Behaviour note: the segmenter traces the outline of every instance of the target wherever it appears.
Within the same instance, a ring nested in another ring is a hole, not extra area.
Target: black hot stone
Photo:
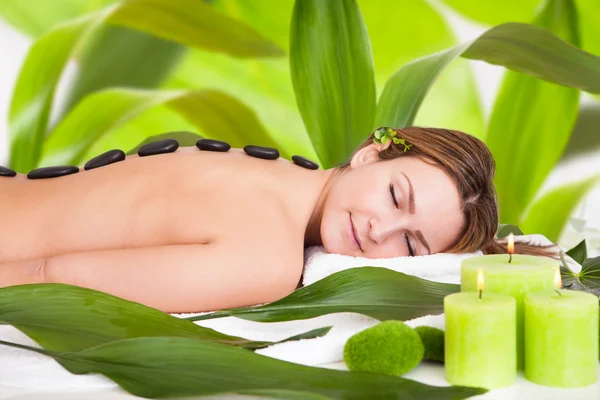
[[[211,139],[201,139],[196,142],[196,147],[201,150],[221,152],[226,152],[230,150],[231,146],[227,143],[222,141]]]
[[[264,159],[274,160],[279,158],[279,151],[273,148],[260,146],[250,145],[246,145],[243,149],[247,154],[253,157]]]
[[[0,176],[12,177],[16,176],[17,173],[13,170],[9,168],[2,166],[0,166]]]
[[[293,157],[292,155],[292,159],[295,164],[308,169],[315,170],[319,168],[318,164],[308,159],[298,155],[294,155]]]
[[[138,155],[141,157],[159,154],[170,153],[174,152],[178,149],[179,145],[178,141],[174,139],[165,139],[158,141],[154,142],[141,146],[138,151]]]
[[[122,150],[115,149],[106,152],[95,157],[88,161],[84,166],[84,170],[89,170],[121,161],[125,160],[126,156]]]
[[[27,177],[30,179],[41,179],[58,177],[73,174],[79,172],[79,168],[75,166],[53,166],[49,167],[44,167],[33,170],[28,173]]]

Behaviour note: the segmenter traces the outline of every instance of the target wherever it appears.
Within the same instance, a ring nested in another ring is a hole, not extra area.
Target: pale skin
[[[328,252],[371,258],[434,254],[449,248],[458,236],[463,222],[458,191],[452,179],[438,166],[411,156],[388,161],[378,161],[377,153],[388,144],[370,144],[354,156],[349,169],[310,170],[302,168],[285,159],[265,160],[254,158],[235,148],[225,153],[200,151],[194,147],[181,147],[176,152],[146,157],[128,156],[125,161],[63,177],[30,181],[23,173],[14,178],[0,177],[0,202],[4,211],[0,214],[0,287],[33,283],[64,283],[96,289],[168,312],[199,312],[271,302],[290,294],[302,279],[304,247],[322,244]]]

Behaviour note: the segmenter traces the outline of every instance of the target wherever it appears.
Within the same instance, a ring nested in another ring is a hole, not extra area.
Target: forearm
[[[0,263],[0,287],[19,285],[26,284],[45,283],[44,274],[44,270],[45,260],[28,260],[9,263]]]

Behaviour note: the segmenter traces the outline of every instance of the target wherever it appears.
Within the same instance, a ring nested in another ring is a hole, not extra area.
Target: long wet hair
[[[445,129],[417,127],[394,129],[399,137],[412,145],[411,150],[404,152],[405,145],[392,143],[378,154],[380,160],[390,160],[402,157],[415,157],[429,163],[437,164],[445,170],[457,186],[461,199],[461,207],[464,217],[463,227],[456,241],[443,252],[454,253],[469,253],[480,250],[485,254],[498,254],[507,253],[506,244],[498,241],[496,235],[499,221],[496,191],[493,182],[495,171],[495,162],[489,149],[481,140],[460,131]],[[557,257],[557,248],[552,246],[535,246],[515,242],[515,253],[543,256]],[[373,142],[374,132],[352,153],[351,159],[355,153]],[[338,167],[341,173],[349,167],[350,160]]]

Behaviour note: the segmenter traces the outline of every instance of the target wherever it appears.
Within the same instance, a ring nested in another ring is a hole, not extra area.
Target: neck
[[[304,239],[304,247],[322,245],[322,241],[320,231],[324,205],[328,195],[329,191],[333,184],[343,171],[338,168],[332,168],[334,169],[323,170],[319,177],[315,176],[314,193],[311,194],[311,198],[315,199],[312,208],[312,213],[306,227]]]

